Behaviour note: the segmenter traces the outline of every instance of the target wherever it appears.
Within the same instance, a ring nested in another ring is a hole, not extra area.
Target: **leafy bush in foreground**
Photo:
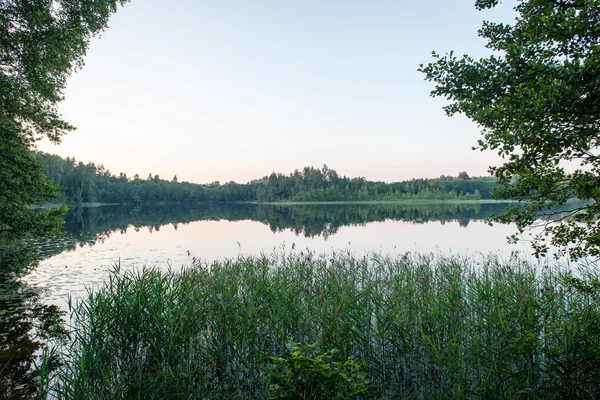
[[[344,362],[335,360],[336,350],[321,352],[315,346],[307,345],[303,348],[292,342],[287,346],[287,350],[283,357],[271,357],[272,363],[267,369],[271,384],[269,386],[270,399],[277,400],[316,399],[332,399],[341,400],[355,398],[359,395],[365,397],[369,390],[369,382],[365,373],[361,371],[361,364],[357,363],[350,357]]]
[[[511,398],[598,398],[600,394],[600,299],[593,283],[598,281],[598,274],[593,268],[583,268],[568,276],[565,268],[536,267],[515,258],[503,263],[492,257],[479,263],[466,259],[406,255],[397,257],[374,255],[359,258],[346,253],[319,257],[311,253],[241,258],[192,267],[176,273],[149,269],[122,273],[117,269],[103,285],[72,310],[71,343],[60,350],[62,363],[55,376],[42,379],[49,384],[41,390],[52,398],[160,399],[189,398],[209,399],[268,398],[271,357],[290,360],[286,345],[295,341],[300,347],[316,343],[323,354],[336,348],[335,360],[321,359],[325,363],[354,359],[371,383],[370,392],[375,398],[431,399],[438,398],[500,399]]]

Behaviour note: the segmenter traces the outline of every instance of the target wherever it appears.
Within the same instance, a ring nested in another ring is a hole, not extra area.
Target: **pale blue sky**
[[[113,172],[138,173],[145,178],[150,172],[170,180],[176,173],[181,180],[204,183],[217,180],[245,182],[276,171],[288,173],[306,166],[329,166],[344,175],[387,181],[455,174],[464,169],[472,175],[484,175],[489,165],[499,163],[495,154],[471,151],[480,135],[477,126],[463,117],[447,118],[442,110],[443,100],[428,97],[432,87],[417,70],[420,63],[430,62],[432,49],[444,53],[450,50],[480,56],[487,54],[484,41],[476,36],[483,20],[510,21],[515,0],[505,1],[497,10],[475,11],[474,0],[387,1],[239,0],[191,1],[133,0],[111,18],[109,29],[91,43],[84,68],[70,78],[61,109],[65,118],[79,129],[67,135],[58,146],[41,141],[40,150],[103,164]]]

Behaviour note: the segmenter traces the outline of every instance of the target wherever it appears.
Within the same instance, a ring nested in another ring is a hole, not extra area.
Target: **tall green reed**
[[[600,293],[573,285],[564,268],[535,267],[515,257],[503,263],[490,255],[483,263],[461,258],[409,255],[390,257],[374,254],[360,258],[346,252],[317,257],[314,253],[275,254],[258,257],[247,257],[194,266],[177,272],[146,268],[133,272],[121,272],[117,267],[101,289],[93,292],[72,309],[71,343],[62,349],[62,365],[53,377],[43,377],[48,386],[41,391],[59,399],[265,398],[269,395],[267,370],[272,356],[284,355],[287,343],[296,342],[304,345],[316,343],[322,349],[336,349],[341,362],[350,357],[362,363],[373,385],[371,394],[378,398],[428,399],[445,398],[501,399],[510,398],[599,398],[600,392]],[[581,284],[598,278],[598,273],[590,268],[577,271]]]

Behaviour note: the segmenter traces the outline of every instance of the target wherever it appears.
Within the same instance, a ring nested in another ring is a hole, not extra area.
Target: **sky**
[[[39,150],[105,166],[113,173],[125,172],[128,176],[158,174],[162,178],[201,183],[234,181],[243,183],[276,172],[288,173],[306,166],[321,167],[324,163],[342,175],[389,182],[417,178],[430,178],[467,171],[471,175],[487,175],[487,167],[502,162],[494,153],[471,150],[481,135],[477,125],[462,116],[447,117],[442,108],[446,100],[428,95],[433,87],[418,70],[420,64],[432,61],[431,52],[467,54],[480,58],[490,53],[476,33],[484,20],[511,22],[515,0],[508,0],[493,10],[477,11],[472,0],[387,1],[379,0],[180,0],[174,1],[132,0],[111,17],[109,28],[90,43],[84,67],[70,77],[60,109],[65,119],[79,129],[66,135],[58,146],[42,139]]]

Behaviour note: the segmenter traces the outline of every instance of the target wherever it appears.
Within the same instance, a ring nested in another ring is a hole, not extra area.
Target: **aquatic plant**
[[[465,398],[482,399],[527,398],[597,398],[600,394],[600,298],[594,282],[598,282],[598,271],[587,266],[573,272],[561,267],[537,267],[515,257],[503,262],[492,256],[482,260],[422,255],[383,256],[375,253],[361,258],[344,252],[320,256],[313,253],[274,254],[195,265],[177,272],[145,268],[131,273],[116,268],[102,287],[71,307],[71,343],[61,349],[62,366],[50,377],[44,377],[42,392],[59,399],[90,398],[136,399],[171,398],[269,398],[269,366],[277,359],[289,357],[288,343],[295,342],[301,348],[315,343],[323,353],[336,349],[331,362],[354,360],[372,384],[370,394],[377,398]]]

